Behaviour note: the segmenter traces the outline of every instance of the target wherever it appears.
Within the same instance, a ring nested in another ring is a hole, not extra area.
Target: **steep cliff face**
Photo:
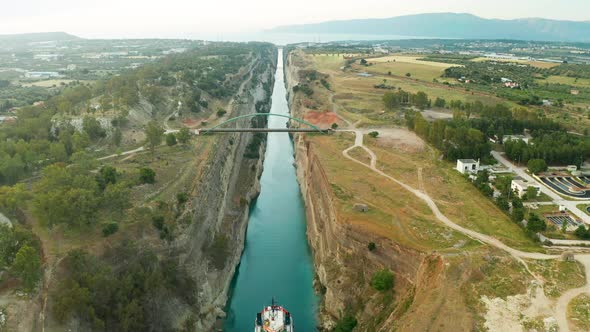
[[[252,133],[218,135],[214,152],[198,184],[198,195],[193,199],[194,213],[193,222],[176,243],[176,249],[179,253],[180,265],[187,269],[194,281],[195,289],[189,291],[194,291],[198,302],[199,312],[196,316],[192,310],[184,310],[185,314],[179,317],[179,324],[185,324],[189,321],[196,331],[208,331],[213,329],[217,319],[224,316],[223,308],[227,300],[229,287],[243,249],[250,202],[259,192],[259,178],[262,170],[263,152],[264,146],[260,145],[260,158],[250,159],[244,157],[247,145],[252,141]],[[242,102],[234,104],[232,117],[256,112],[256,106],[261,111],[266,112],[270,110],[270,100],[271,92],[268,87],[272,87],[274,79],[273,75],[276,67],[276,53],[265,59],[260,59],[254,71],[262,74],[252,74],[250,81],[240,96]],[[248,126],[249,119],[245,119],[241,125]]]
[[[392,317],[403,314],[404,307],[399,305],[404,302],[411,304],[414,298],[416,281],[425,278],[424,273],[432,270],[424,268],[425,255],[421,253],[365,232],[361,229],[354,228],[341,220],[334,203],[334,193],[320,161],[314,150],[311,141],[303,135],[296,135],[295,140],[297,175],[306,207],[308,240],[312,248],[316,273],[316,287],[322,298],[320,321],[323,328],[327,330],[331,329],[337,320],[349,313],[363,313],[357,316],[360,329],[390,329],[394,326]],[[395,291],[397,295],[395,300],[387,299],[374,292],[370,287],[368,282],[374,272],[386,267],[396,274]],[[298,69],[287,57],[285,75],[289,93],[298,83]],[[301,117],[300,100],[290,92],[289,101],[293,115]],[[378,247],[384,249],[377,252],[370,252],[367,248],[368,242],[376,242]]]

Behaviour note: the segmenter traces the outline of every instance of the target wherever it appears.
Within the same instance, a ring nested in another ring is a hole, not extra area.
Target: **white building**
[[[508,141],[516,141],[521,140],[527,144],[529,144],[530,138],[530,137],[523,135],[504,135],[502,141],[502,143],[506,143]]]
[[[528,187],[532,187],[536,189],[537,196],[540,196],[541,192],[541,187],[537,184],[527,182],[519,178],[517,178],[512,180],[511,184],[511,188],[513,192],[514,192],[521,198],[526,194]]]
[[[60,77],[60,74],[57,72],[27,72],[25,75],[26,78],[41,79],[47,79],[56,77]]]
[[[480,162],[472,159],[458,159],[456,168],[460,173],[465,174],[472,173],[476,173],[479,171],[480,167]]]

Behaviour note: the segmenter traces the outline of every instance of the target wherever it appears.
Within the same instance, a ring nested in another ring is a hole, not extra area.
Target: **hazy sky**
[[[250,32],[287,24],[308,23],[339,19],[389,17],[408,14],[438,12],[466,12],[488,18],[504,18],[538,17],[574,20],[590,20],[590,0],[297,0],[293,1],[259,0],[167,0],[163,1],[137,0],[102,0],[96,1],[74,0],[0,0],[0,34],[47,31],[63,31],[85,37],[189,37],[237,32]]]

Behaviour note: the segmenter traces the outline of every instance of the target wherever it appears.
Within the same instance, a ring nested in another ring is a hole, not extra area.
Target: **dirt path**
[[[430,196],[423,191],[414,188],[400,181],[378,169],[376,166],[377,160],[376,154],[367,147],[363,145],[363,130],[353,129],[347,131],[355,132],[355,141],[354,145],[342,151],[343,156],[352,161],[370,169],[380,175],[396,183],[416,196],[424,201],[435,215],[437,219],[447,226],[476,240],[490,245],[507,252],[524,265],[527,270],[532,274],[527,265],[524,259],[535,259],[539,260],[558,259],[560,255],[551,255],[540,253],[525,252],[512,248],[495,238],[463,227],[453,222],[441,212],[436,204]],[[585,286],[567,291],[558,299],[554,311],[554,315],[558,323],[560,331],[569,331],[567,316],[567,305],[573,298],[580,294],[585,292],[590,293],[590,283],[587,282],[590,275],[590,255],[585,254],[583,255],[576,255],[576,259],[585,266],[587,281]],[[368,165],[350,156],[348,152],[356,147],[362,147],[371,157],[370,165]]]

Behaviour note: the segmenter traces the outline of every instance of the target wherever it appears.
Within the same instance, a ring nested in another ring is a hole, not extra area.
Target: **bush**
[[[377,131],[373,131],[368,134],[368,135],[373,138],[377,138],[379,134]]]
[[[540,217],[535,214],[531,213],[529,217],[526,228],[532,232],[536,233],[542,231],[546,231],[547,227],[546,223]]]
[[[152,217],[152,223],[155,228],[161,231],[164,227],[164,224],[165,220],[163,216],[159,215]]]
[[[186,144],[189,141],[190,137],[190,132],[188,128],[184,127],[178,132],[177,136],[177,140],[182,144]]]
[[[169,146],[173,146],[177,144],[176,136],[172,133],[170,133],[166,135],[166,144]]]
[[[331,128],[335,130],[336,129],[338,128],[338,124],[337,123],[333,123],[331,126]]]
[[[351,315],[348,314],[341,318],[336,324],[336,325],[332,331],[335,332],[350,332],[354,330],[354,329],[357,325],[357,321],[355,317]]]
[[[578,238],[586,240],[590,239],[590,230],[585,227],[586,226],[580,225],[575,231],[574,233]]]
[[[375,243],[374,242],[370,242],[368,245],[368,250],[371,251],[371,252],[376,250],[376,248],[377,248]]]
[[[229,242],[226,236],[221,234],[217,234],[209,247],[207,251],[209,255],[211,264],[217,269],[221,270],[225,267],[226,261],[229,256]]]
[[[373,275],[371,282],[371,286],[375,289],[379,291],[386,291],[392,289],[394,284],[394,277],[392,272],[387,269],[382,270],[377,272]]]
[[[220,108],[216,113],[218,117],[220,117],[224,116],[227,112],[223,109]]]
[[[139,170],[139,178],[140,184],[144,184],[147,183],[152,184],[155,182],[155,178],[156,174],[154,170],[150,168],[144,167]]]
[[[119,228],[118,223],[116,222],[109,222],[111,223],[104,224],[102,228],[102,232],[104,237],[107,237],[117,232]]]
[[[183,192],[179,193],[178,192],[176,196],[178,204],[181,205],[187,202],[189,198],[187,193]]]

